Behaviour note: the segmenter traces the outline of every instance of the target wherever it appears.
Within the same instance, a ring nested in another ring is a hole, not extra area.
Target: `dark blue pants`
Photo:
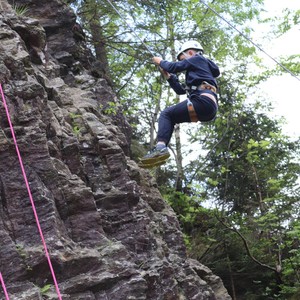
[[[172,135],[174,128],[175,124],[178,124],[186,122],[191,122],[187,106],[187,100],[167,108],[161,112],[158,122],[158,130],[157,141],[163,141],[168,145]],[[189,97],[193,104],[199,120],[202,122],[209,121],[215,118],[217,111],[217,104],[208,97],[200,95],[205,92],[214,95],[217,100],[217,95],[209,90],[205,90],[203,91],[196,91]]]

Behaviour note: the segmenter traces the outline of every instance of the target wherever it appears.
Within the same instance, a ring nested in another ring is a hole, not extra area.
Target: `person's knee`
[[[170,108],[167,108],[162,111],[161,112],[159,118],[160,119],[170,119],[171,115],[171,113]]]

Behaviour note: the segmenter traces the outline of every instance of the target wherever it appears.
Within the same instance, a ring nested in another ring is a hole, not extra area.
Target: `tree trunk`
[[[183,180],[184,176],[183,169],[183,164],[181,140],[180,135],[180,126],[176,125],[174,130],[175,134],[176,163],[177,167],[177,173],[176,177],[175,186],[176,191],[178,191],[182,192],[183,190]],[[167,15],[168,21],[168,34],[170,41],[174,41],[173,42],[171,46],[171,50],[172,60],[175,61],[176,59],[175,42],[174,27],[174,23],[173,12],[171,12]],[[180,99],[178,95],[177,94],[175,103],[179,103]]]
[[[109,85],[113,86],[113,81],[111,77],[109,65],[107,55],[106,42],[107,44],[106,38],[103,32],[103,28],[101,24],[101,19],[102,15],[101,12],[100,7],[95,0],[93,0],[86,3],[83,10],[87,12],[83,16],[90,30],[92,44],[94,47],[96,57],[99,63],[97,66],[99,73],[102,78],[106,79]]]
[[[183,189],[183,172],[182,159],[183,161],[181,147],[180,129],[180,125],[178,123],[175,127],[175,131],[176,149],[176,161],[177,167],[176,186],[175,184],[176,191],[180,191],[180,193]]]
[[[233,277],[232,273],[231,262],[229,257],[227,253],[227,263],[230,280],[230,282],[232,293],[232,300],[236,300],[237,299],[236,297],[235,286]]]

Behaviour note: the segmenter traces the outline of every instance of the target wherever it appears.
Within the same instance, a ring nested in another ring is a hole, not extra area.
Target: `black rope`
[[[202,0],[199,1],[203,4],[210,10],[214,13],[225,22],[232,28],[235,30],[242,36],[251,43],[257,48],[261,51],[271,59],[283,69],[289,73],[299,81],[300,81],[300,77],[299,79],[292,71],[287,68],[274,58],[270,55],[258,45],[255,43],[243,33],[239,30],[222,16],[215,10],[212,8]]]
[[[152,51],[144,42],[135,32],[134,30],[130,25],[124,18],[124,16],[122,16],[115,6],[114,6],[110,0],[107,0],[107,1],[111,6],[124,22],[128,27],[134,36],[140,40],[140,41],[153,57],[156,56]]]

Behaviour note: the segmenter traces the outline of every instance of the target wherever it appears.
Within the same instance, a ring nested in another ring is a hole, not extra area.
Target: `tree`
[[[208,128],[210,135],[205,135],[205,142],[208,152],[205,167],[194,163],[190,165],[191,174],[190,183],[195,181],[199,183],[197,188],[191,193],[195,196],[200,194],[200,198],[214,199],[220,208],[215,214],[214,223],[218,224],[217,229],[209,230],[210,236],[215,242],[207,242],[205,259],[201,258],[202,262],[208,265],[223,278],[224,271],[228,272],[228,263],[230,266],[231,282],[227,282],[229,288],[235,293],[246,289],[243,285],[248,283],[248,293],[254,295],[259,290],[264,297],[268,296],[285,298],[298,290],[299,286],[298,281],[291,281],[290,272],[297,274],[299,268],[298,256],[293,254],[298,244],[298,229],[293,229],[294,220],[298,218],[299,188],[297,182],[300,173],[299,158],[299,143],[291,140],[281,132],[280,121],[271,119],[262,111],[270,106],[259,103],[252,105],[242,105],[244,97],[241,93],[238,98],[224,104],[221,116],[213,123],[213,132]],[[198,250],[197,241],[202,245],[207,239],[203,237],[207,232],[198,231],[196,226],[193,230],[193,238],[191,243]],[[297,238],[296,242],[290,240],[288,232],[296,234]],[[242,268],[252,275],[243,274],[243,280],[238,270]],[[250,287],[250,281],[256,281],[255,286]],[[229,99],[233,97],[228,90],[229,95],[223,97]],[[235,279],[239,273],[239,281]],[[244,250],[241,254],[241,246]],[[235,239],[232,234],[236,235]]]

